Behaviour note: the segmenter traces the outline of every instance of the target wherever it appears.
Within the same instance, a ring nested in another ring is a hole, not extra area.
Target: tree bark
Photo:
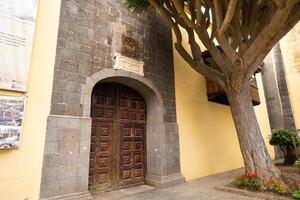
[[[296,152],[294,148],[295,147],[287,146],[286,149],[286,153],[284,157],[284,165],[288,165],[289,166],[294,164],[298,159]]]
[[[229,86],[226,91],[228,99],[230,103],[231,111],[232,115],[235,125],[240,146],[241,151],[244,159],[245,169],[246,173],[252,173],[256,172],[259,176],[265,180],[274,179],[280,179],[281,175],[280,171],[277,168],[272,161],[267,149],[260,131],[259,124],[258,124],[253,105],[251,100],[250,89],[250,81],[245,81],[242,85],[240,90],[236,91],[233,86]]]

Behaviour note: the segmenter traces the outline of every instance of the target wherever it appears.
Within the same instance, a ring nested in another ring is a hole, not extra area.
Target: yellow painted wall
[[[290,97],[291,104],[294,116],[296,127],[298,129],[300,129],[300,50],[299,46],[300,42],[300,22],[281,40],[280,44],[285,66],[287,83]]]
[[[175,79],[177,113],[179,128],[181,167],[183,174],[188,180],[234,169],[243,166],[243,160],[241,155],[237,138],[234,126],[229,107],[219,104],[207,101],[205,78],[196,72],[180,57],[178,53],[174,49]],[[260,76],[258,76],[258,83],[260,91],[261,105],[255,108],[264,138],[270,134],[270,130],[267,112],[264,97],[262,84]],[[274,157],[274,149],[268,145],[271,156]]]
[[[32,57],[30,69],[28,92],[24,93],[9,92],[0,90],[0,95],[27,95],[27,100],[23,131],[21,137],[21,143],[19,149],[9,150],[0,150],[0,200],[37,200],[39,195],[44,145],[45,138],[47,117],[49,113],[53,78],[56,46],[60,6],[60,0],[39,0],[39,4]]]

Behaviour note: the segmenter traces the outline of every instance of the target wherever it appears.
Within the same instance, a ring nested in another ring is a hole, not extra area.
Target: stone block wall
[[[44,154],[44,162],[43,175],[41,185],[41,196],[46,197],[53,196],[53,194],[58,195],[76,192],[86,192],[88,181],[88,166],[84,166],[89,162],[89,146],[90,141],[89,137],[85,137],[91,126],[91,119],[87,118],[83,119],[78,117],[49,116],[48,119],[46,143]]]
[[[82,116],[82,110],[80,103],[80,94],[81,84],[85,83],[87,77],[105,68],[112,68],[114,63],[114,58],[115,54],[118,50],[118,41],[122,34],[127,35],[139,41],[140,55],[140,60],[145,61],[144,71],[145,77],[155,83],[161,92],[164,101],[165,109],[165,121],[170,122],[176,122],[175,100],[173,66],[172,41],[171,31],[161,19],[157,15],[151,11],[137,15],[129,12],[124,6],[124,0],[112,0],[108,1],[98,0],[63,0],[62,2],[55,68],[51,114],[56,115]]]
[[[185,180],[180,173],[179,144],[176,114],[172,41],[172,34],[170,29],[160,17],[152,10],[137,15],[129,12],[124,6],[124,0],[62,0],[58,36],[50,116],[48,118],[41,188],[40,195],[41,199],[66,199],[75,194],[81,195],[85,200],[89,194],[88,189],[89,158],[90,146],[91,120],[89,114],[89,103],[81,103],[90,100],[91,90],[83,92],[86,87],[95,83],[108,74],[129,78],[121,81],[142,93],[148,103],[154,107],[149,110],[158,110],[154,112],[163,115],[159,117],[153,114],[148,118],[156,120],[161,117],[162,121],[151,121],[147,126],[147,143],[148,173],[146,178],[149,184],[160,187],[168,186]],[[144,77],[124,71],[112,69],[115,62],[115,54],[120,52],[120,42],[122,35],[129,36],[139,42],[139,60],[144,61]],[[159,103],[154,103],[152,93],[159,94]],[[141,88],[149,84],[151,89]],[[150,91],[153,87],[156,91]]]

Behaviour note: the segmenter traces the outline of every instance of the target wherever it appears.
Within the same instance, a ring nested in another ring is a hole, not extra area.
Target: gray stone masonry
[[[278,89],[274,66],[271,55],[270,54],[266,57],[262,72],[262,79],[267,108],[270,125],[271,130],[278,128],[283,128],[284,126],[284,119],[282,107]],[[278,147],[274,147],[275,149],[275,154],[276,158],[280,158],[284,157],[282,152]]]
[[[89,198],[88,185],[90,142],[91,129],[90,106],[92,90],[95,84],[99,82],[111,81],[121,83],[131,87],[141,93],[145,99],[147,106],[147,166],[146,183],[158,187],[166,187],[183,182],[184,179],[180,172],[179,143],[176,113],[173,64],[172,35],[170,28],[152,10],[138,15],[129,12],[124,6],[124,0],[62,0],[61,6],[52,96],[51,109],[48,119],[44,157],[40,195],[40,199],[73,199],[77,197]],[[120,52],[122,35],[129,36],[139,42],[139,60],[144,61],[144,77],[125,71],[113,69],[116,53]]]
[[[281,50],[279,42],[272,50],[265,60],[265,64],[262,71],[262,78],[266,100],[270,125],[271,129],[282,128],[287,128],[292,130],[296,129],[292,110],[289,95],[286,78],[285,68],[283,60]],[[275,147],[275,152],[276,158],[283,158],[283,153],[279,148]]]
[[[63,0],[62,4],[59,29],[54,78],[52,99],[51,114],[56,115],[82,116],[82,109],[80,106],[80,95],[81,85],[86,83],[86,78],[105,68],[112,68],[114,63],[114,55],[118,50],[120,46],[118,43],[121,34],[128,35],[139,41],[140,59],[145,62],[144,73],[146,78],[152,81],[161,92],[164,102],[166,112],[164,116],[166,122],[176,122],[175,98],[173,64],[172,41],[171,30],[166,25],[155,13],[149,12],[137,16],[129,12],[124,7],[124,0]]]
[[[285,68],[281,52],[280,46],[279,42],[272,50],[272,55],[273,61],[275,68],[277,80],[278,89],[280,97],[283,114],[284,124],[284,128],[289,128],[287,129],[295,130],[296,129],[290,101],[287,84],[286,77]]]
[[[280,100],[278,88],[276,82],[277,84],[277,82],[273,65],[272,59],[270,55],[269,54],[265,60],[265,63],[263,67],[262,74],[262,79],[266,101],[269,118],[271,129],[281,128],[284,127],[283,113]]]

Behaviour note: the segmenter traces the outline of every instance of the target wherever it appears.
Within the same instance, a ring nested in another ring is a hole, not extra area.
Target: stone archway
[[[147,110],[146,133],[146,137],[147,171],[145,180],[147,184],[157,187],[166,187],[181,183],[185,180],[180,171],[179,143],[178,128],[177,123],[166,121],[166,106],[160,92],[154,84],[149,79],[127,71],[117,70],[106,68],[86,78],[85,84],[81,85],[80,100],[80,107],[82,110],[82,116],[56,115],[50,114],[48,118],[44,163],[43,166],[41,190],[40,194],[42,199],[48,199],[76,197],[80,196],[86,199],[90,194],[88,190],[91,132],[91,101],[92,91],[95,85],[102,82],[112,82],[125,85],[133,89],[142,95],[146,103]]]
[[[148,107],[147,113],[148,122],[153,123],[163,122],[163,114],[164,116],[163,107],[164,109],[163,101],[161,95],[159,91],[152,83],[152,82],[140,76],[130,72],[120,70],[108,69],[104,69],[98,72],[87,78],[86,84],[82,85],[81,98],[81,103],[83,110],[83,117],[90,117],[91,99],[92,90],[97,83],[102,82],[113,82],[123,84],[127,86],[132,88],[141,94],[144,98],[146,102]]]
[[[180,167],[178,137],[178,129],[177,124],[173,124],[164,122],[164,108],[162,96],[159,91],[152,82],[145,78],[133,73],[121,70],[108,69],[104,69],[87,78],[86,84],[82,85],[81,99],[81,103],[83,110],[83,117],[88,118],[90,117],[91,107],[91,97],[92,91],[95,85],[102,82],[113,82],[125,85],[139,92],[144,98],[146,102],[147,112],[146,133],[147,131],[147,167],[146,182],[150,185],[157,187],[167,187],[184,181],[184,177],[180,174]],[[175,148],[169,149],[166,148],[166,142],[173,142]],[[168,157],[173,153],[177,154],[171,162],[174,163],[168,163]],[[168,133],[175,133],[169,136]],[[89,133],[85,135],[91,135]]]

